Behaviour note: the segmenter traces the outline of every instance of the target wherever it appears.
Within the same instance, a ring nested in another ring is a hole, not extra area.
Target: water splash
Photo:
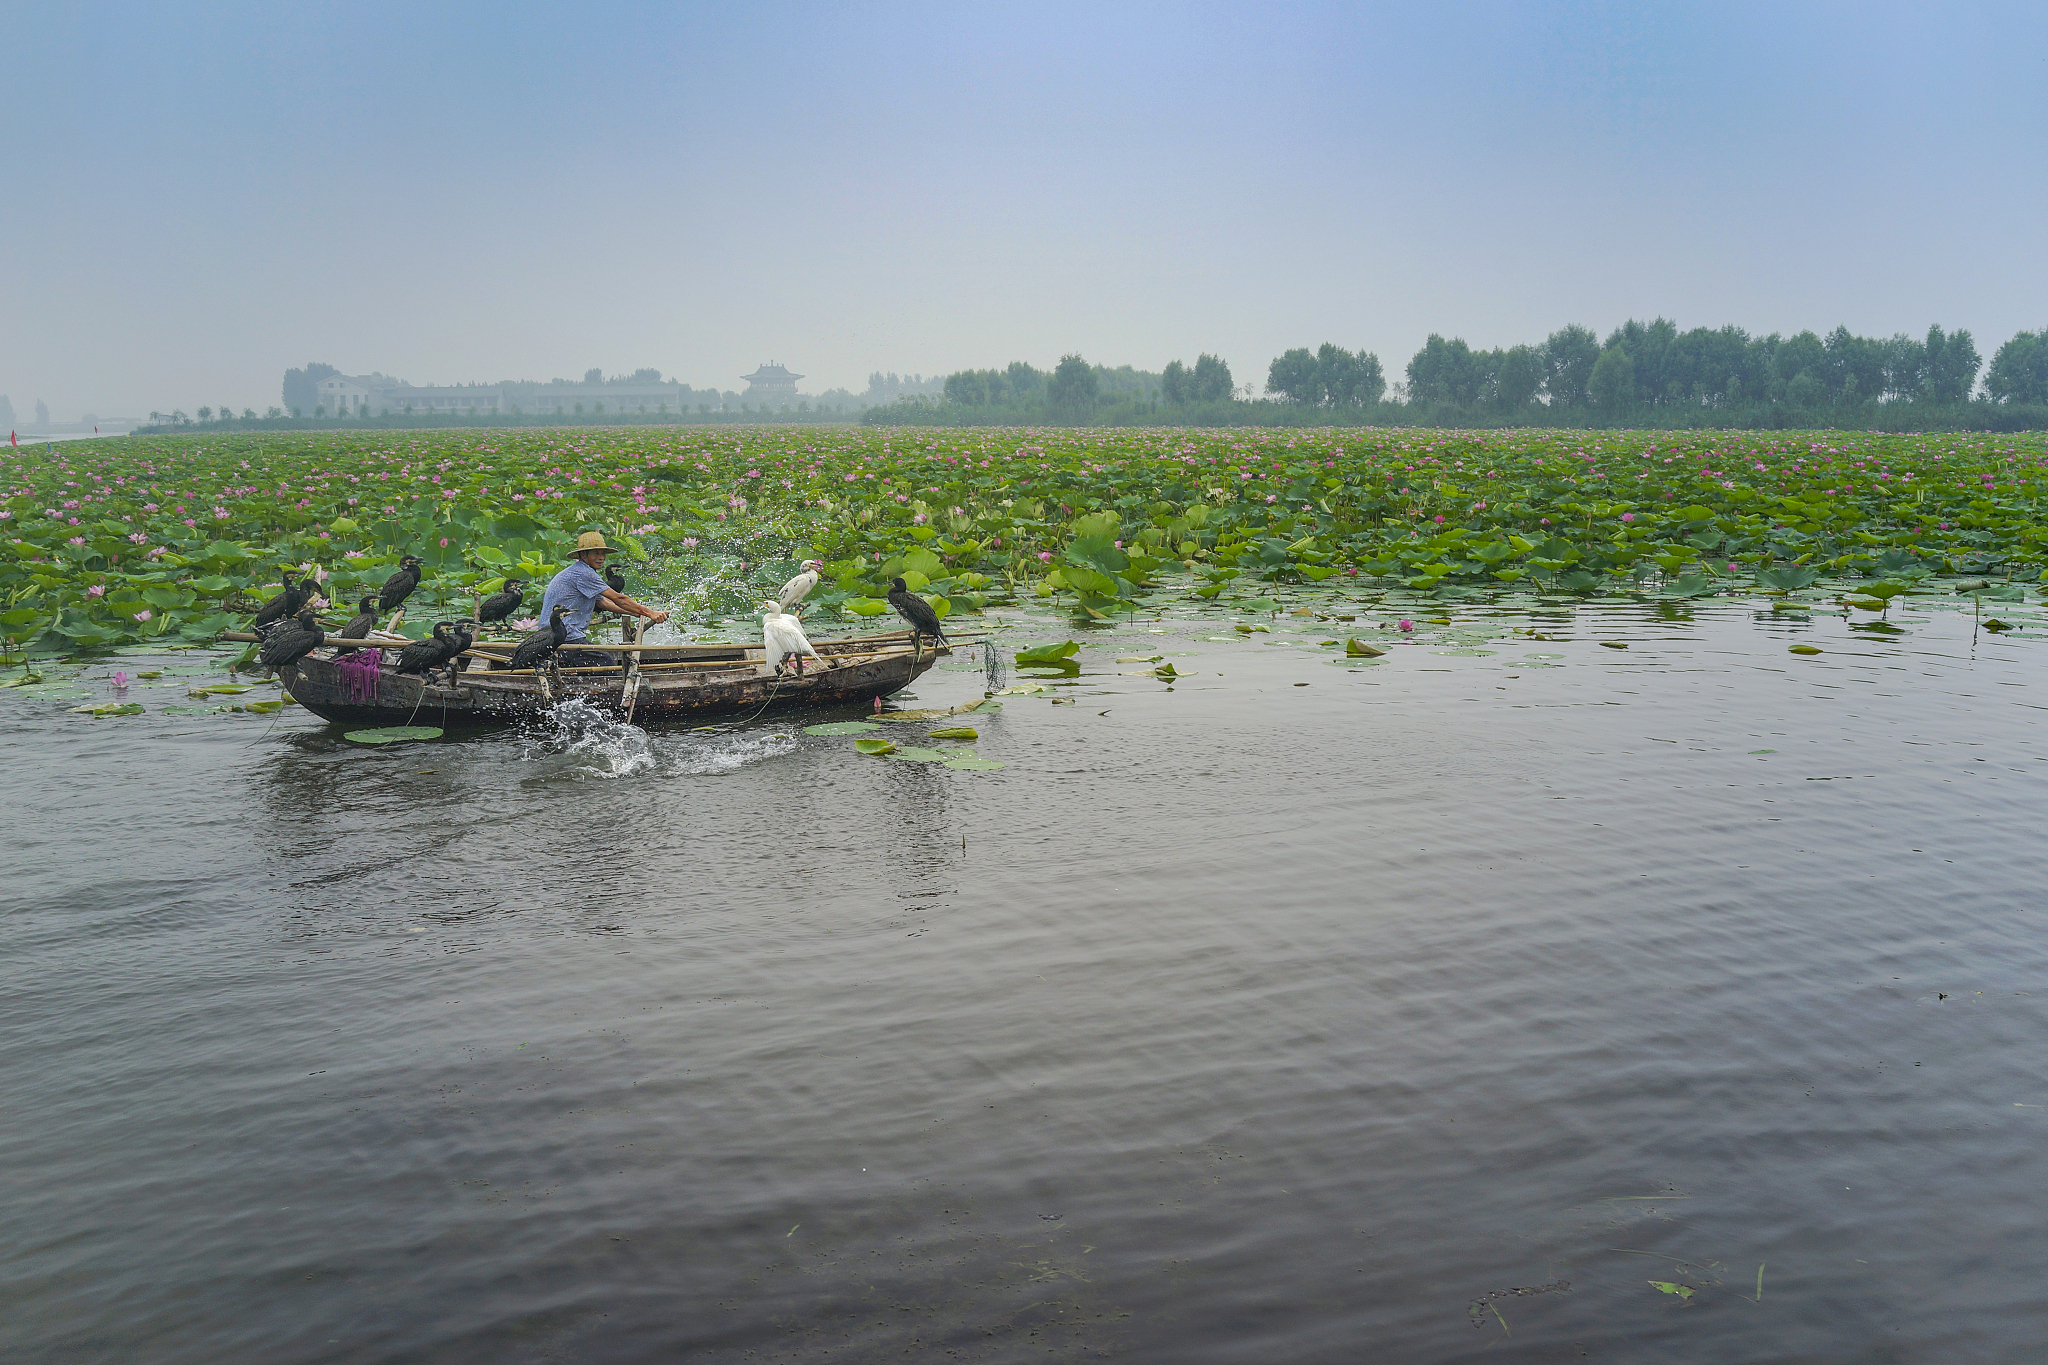
[[[707,737],[702,744],[694,745],[680,759],[676,770],[685,775],[723,775],[753,764],[794,752],[799,747],[797,735],[789,732],[769,731]]]
[[[565,756],[580,760],[575,769],[590,776],[608,779],[631,776],[652,770],[656,761],[649,733],[612,715],[585,698],[573,698],[556,705],[541,723],[538,733],[532,734],[521,759],[529,761],[544,757]]]

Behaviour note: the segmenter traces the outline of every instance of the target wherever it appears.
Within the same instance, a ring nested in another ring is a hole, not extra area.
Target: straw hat
[[[569,557],[574,558],[591,551],[613,551],[613,547],[607,545],[601,532],[595,531],[586,531],[579,536],[575,548]]]

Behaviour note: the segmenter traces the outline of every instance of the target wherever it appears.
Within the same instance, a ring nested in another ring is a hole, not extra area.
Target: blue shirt
[[[550,580],[540,608],[540,621],[544,627],[551,618],[557,604],[570,608],[565,620],[567,642],[584,642],[592,613],[601,595],[610,589],[602,576],[585,561],[577,558]]]

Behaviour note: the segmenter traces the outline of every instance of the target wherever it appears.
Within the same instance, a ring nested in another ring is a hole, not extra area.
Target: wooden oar
[[[641,681],[641,661],[639,649],[635,648],[629,654],[621,703],[624,719],[627,724],[631,723]],[[633,643],[636,647],[644,633],[645,618],[635,620]]]

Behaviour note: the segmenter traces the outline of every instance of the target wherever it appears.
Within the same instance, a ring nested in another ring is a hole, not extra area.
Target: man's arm
[[[648,607],[622,594],[606,588],[598,598],[599,605],[605,609],[618,613],[643,617],[653,623],[659,624],[668,620],[668,614]]]

